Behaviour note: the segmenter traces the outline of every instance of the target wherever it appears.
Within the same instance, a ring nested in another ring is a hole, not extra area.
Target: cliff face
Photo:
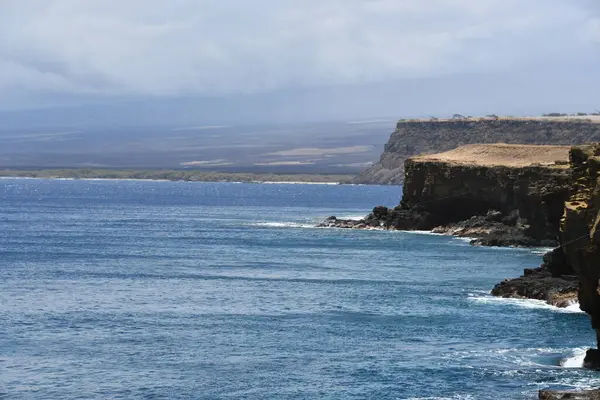
[[[600,343],[600,201],[600,144],[573,147],[570,154],[571,168],[573,172],[571,195],[565,204],[564,215],[561,224],[561,248],[566,258],[565,262],[567,266],[572,268],[579,276],[580,283],[578,296],[581,309],[591,316],[592,327],[596,330],[599,345]],[[595,367],[600,366],[600,352],[596,350],[588,353],[588,363]]]
[[[409,160],[406,163],[406,178],[403,189],[403,197],[400,207],[396,209],[400,216],[418,209],[418,219],[402,217],[395,220],[397,229],[407,229],[428,230],[466,220],[474,216],[485,215],[490,211],[498,212],[496,219],[510,225],[521,224],[524,235],[541,242],[545,240],[557,241],[559,221],[562,215],[563,204],[567,196],[569,175],[567,169],[562,166],[535,166],[519,167],[464,165],[433,161]]]
[[[560,120],[544,118],[530,119],[511,119],[507,118],[495,119],[481,119],[435,120],[400,120],[386,145],[379,162],[361,173],[353,183],[378,184],[399,184],[403,182],[405,160],[414,155],[446,151],[466,144],[481,143],[505,143],[569,145],[600,141],[600,122],[588,120]]]
[[[555,245],[558,240],[558,228],[569,186],[568,147],[494,144],[496,145],[469,145],[445,153],[411,158],[405,162],[406,173],[401,204],[393,209],[378,206],[365,220],[352,222],[333,219],[328,220],[323,226],[351,227],[380,227],[386,229],[411,230],[433,230],[437,232],[480,238],[476,244],[491,245],[518,245],[522,246]]]
[[[510,280],[506,280],[495,287],[491,294],[502,296],[530,297],[544,299],[553,304],[561,304],[566,299],[570,301],[576,290],[581,309],[591,316],[592,327],[596,330],[597,343],[600,347],[600,143],[573,147],[569,154],[570,160],[568,194],[563,206],[563,211],[559,226],[560,245],[544,256],[544,263],[540,268],[533,270],[525,270],[524,276]],[[600,349],[589,349],[583,364],[588,367],[600,368]],[[560,186],[562,192],[565,185],[557,182]]]

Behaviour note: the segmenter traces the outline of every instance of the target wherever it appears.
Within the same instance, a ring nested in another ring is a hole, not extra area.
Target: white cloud
[[[600,44],[600,18],[595,18],[593,19],[587,20],[580,31],[582,39],[586,40]]]
[[[4,0],[0,5],[0,93],[22,90],[47,92],[120,95],[198,95],[247,93],[295,86],[348,84],[417,77],[433,77],[456,73],[476,73],[518,69],[524,64],[540,62],[546,57],[558,57],[573,49],[583,49],[600,40],[600,25],[585,0],[201,0]]]

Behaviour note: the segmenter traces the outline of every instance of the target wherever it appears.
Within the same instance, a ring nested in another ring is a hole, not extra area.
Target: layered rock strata
[[[573,173],[573,181],[571,195],[565,205],[564,217],[561,221],[561,248],[565,255],[564,268],[571,268],[580,276],[580,284],[578,296],[581,309],[590,315],[593,329],[595,329],[598,343],[600,344],[600,215],[600,144],[573,147],[570,154],[571,166]],[[587,353],[586,361],[589,366],[600,367],[600,354],[598,349]]]
[[[500,142],[518,144],[574,145],[600,141],[600,117],[568,118],[556,118],[534,117],[530,118],[490,117],[488,118],[475,118],[402,120],[397,123],[396,128],[386,145],[379,161],[355,178],[353,183],[378,184],[399,184],[403,182],[405,160],[418,154],[435,153],[443,152],[466,144],[483,143],[496,143]]]
[[[544,262],[541,267],[535,270],[526,269],[521,277],[504,281],[494,287],[492,294],[505,297],[523,297],[543,299],[554,305],[564,305],[578,301],[582,310],[591,316],[593,327],[600,343],[600,235],[597,231],[600,223],[600,184],[600,144],[573,147],[570,152],[570,182],[569,195],[564,204],[563,213],[559,225],[559,246],[544,256]],[[600,365],[600,354],[596,349],[588,352],[587,362],[589,366]]]
[[[596,331],[597,347],[600,346],[600,196],[600,144],[592,144],[574,147],[570,152],[570,165],[572,173],[570,195],[564,205],[564,213],[560,223],[560,246],[546,257],[551,262],[546,262],[542,267],[550,271],[554,275],[567,272],[578,277],[578,288],[577,297],[581,309],[591,317],[592,328]],[[583,366],[590,368],[600,369],[600,351],[598,347],[587,351]],[[530,281],[529,288],[538,283]],[[597,398],[595,397],[581,397],[585,398]]]
[[[473,244],[507,246],[554,246],[558,241],[558,228],[569,186],[568,147],[558,146],[539,146],[495,144],[491,145],[468,145],[448,152],[411,158],[404,163],[406,171],[401,204],[395,208],[377,207],[366,218],[356,221],[330,217],[320,225],[326,227],[413,230],[424,230],[474,238]]]

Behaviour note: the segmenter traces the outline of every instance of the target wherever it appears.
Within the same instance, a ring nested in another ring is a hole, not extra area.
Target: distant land
[[[467,117],[457,114],[454,118],[440,119],[436,118],[422,119],[402,119],[397,123],[396,128],[385,146],[379,161],[365,170],[352,181],[353,183],[368,184],[401,184],[404,178],[404,161],[410,157],[421,154],[441,153],[468,144],[491,144],[496,143],[550,145],[565,145],[569,146],[600,141],[600,115],[576,115],[572,116],[556,113],[539,117],[500,117],[493,115],[485,117]]]
[[[573,115],[552,113],[539,117],[513,117],[490,115],[483,117],[473,117],[456,114],[449,118],[404,118],[397,121],[388,118],[308,123],[230,125],[217,123],[175,123],[126,126],[110,120],[72,118],[69,123],[60,124],[64,118],[44,122],[43,118],[33,120],[0,118],[0,166],[4,176],[15,175],[19,176],[104,178],[227,181],[256,181],[273,180],[349,182],[359,184],[401,184],[404,176],[404,160],[415,155],[444,152],[466,144],[489,143],[569,145],[600,141],[600,115],[580,113]]]
[[[35,125],[3,126],[0,119],[0,168],[32,170],[37,169],[160,169],[177,170],[184,169],[212,172],[272,174],[311,174],[356,175],[377,160],[395,123],[394,119],[358,121],[234,126],[197,124],[193,125],[133,126],[85,124],[39,126]]]
[[[118,179],[141,180],[156,180],[202,182],[227,182],[276,183],[349,183],[353,177],[352,175],[303,174],[265,174],[241,173],[207,172],[192,170],[133,170],[99,169],[56,169],[22,170],[5,169],[0,171],[0,177],[27,178],[70,179]]]

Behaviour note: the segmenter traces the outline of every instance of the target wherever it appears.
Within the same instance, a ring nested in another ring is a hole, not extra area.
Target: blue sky
[[[600,2],[596,0],[191,0],[1,0],[0,5],[0,109],[41,107],[61,103],[109,102],[126,99],[164,99],[215,96],[230,98],[278,93],[294,96],[298,93],[348,91],[348,87],[358,88],[356,92],[377,96],[377,87],[397,87],[397,92],[381,94],[397,100],[399,109],[408,107],[411,114],[444,112],[436,102],[427,110],[427,99],[417,97],[437,95],[456,99],[464,113],[519,109],[518,99],[523,98],[522,112],[535,112],[536,99],[546,107],[586,107],[589,112],[599,107],[600,79]],[[473,82],[480,89],[462,94],[455,88]],[[481,107],[481,96],[498,98],[485,107]],[[558,88],[556,93],[547,90],[548,84]],[[413,91],[403,97],[409,87]]]

